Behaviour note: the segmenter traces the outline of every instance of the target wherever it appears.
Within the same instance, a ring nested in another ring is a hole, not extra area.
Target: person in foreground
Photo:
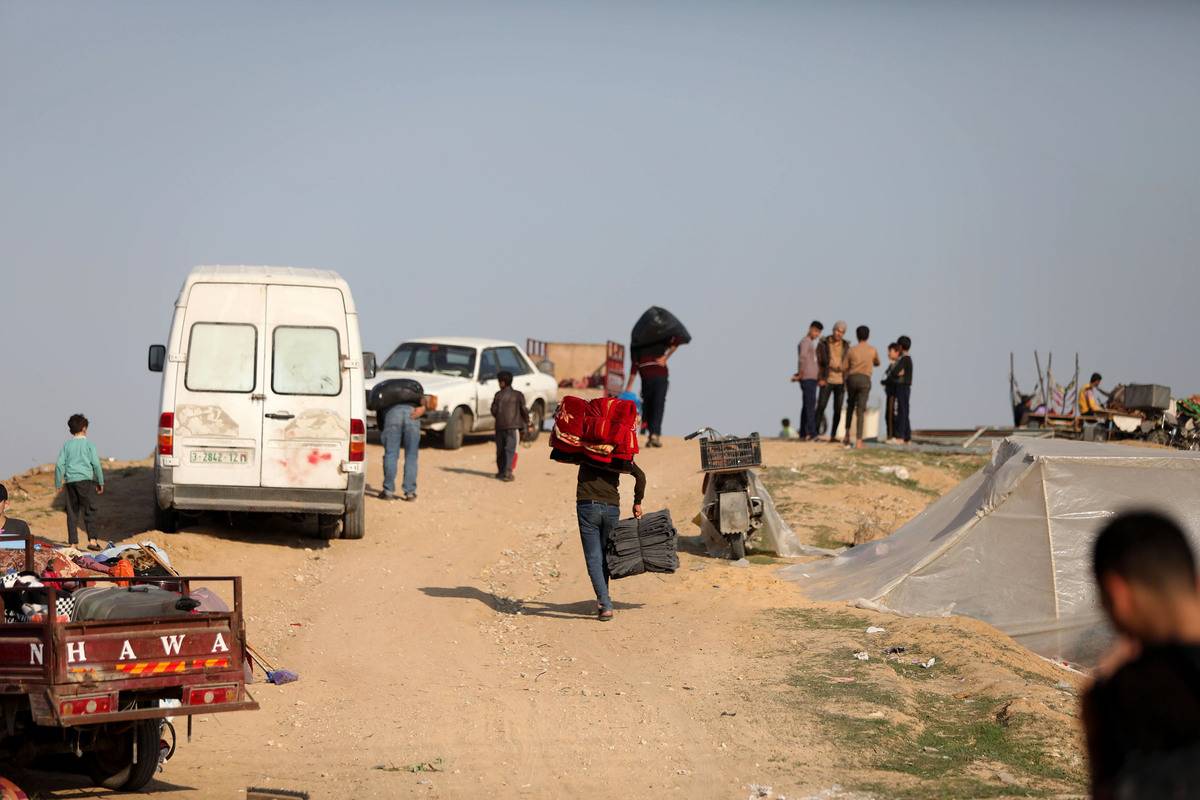
[[[8,490],[4,485],[0,483],[0,533],[16,536],[30,537],[31,533],[28,525],[24,520],[8,516],[10,505]]]
[[[1182,529],[1171,519],[1157,512],[1143,511],[1119,515],[1102,530],[1094,545],[1093,566],[1103,607],[1121,639],[1097,669],[1095,683],[1083,698],[1082,711],[1089,756],[1093,797],[1101,799],[1194,797],[1200,788],[1200,594],[1194,556]]]
[[[508,371],[500,371],[497,376],[500,388],[494,397],[491,406],[491,412],[495,422],[495,436],[497,467],[497,479],[510,482],[514,480],[513,467],[520,436],[523,432],[530,430],[530,417],[524,394],[512,387],[513,375]]]
[[[609,573],[605,557],[608,541],[620,518],[619,482],[621,474],[630,474],[635,481],[632,511],[635,518],[641,519],[646,482],[645,474],[633,460],[614,461],[610,466],[586,460],[579,465],[576,500],[579,527],[586,566],[597,600],[597,617],[601,622],[613,619],[613,607],[609,592]]]

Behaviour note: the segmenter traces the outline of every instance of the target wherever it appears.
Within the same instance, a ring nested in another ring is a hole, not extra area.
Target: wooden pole
[[[1040,358],[1038,353],[1035,349],[1035,363],[1038,373],[1038,382],[1042,405],[1045,407],[1047,413],[1051,411],[1050,399],[1046,393],[1040,363]]]
[[[1020,401],[1016,387],[1015,374],[1015,366],[1014,355],[1012,351],[1010,351],[1010,390],[1011,402],[1014,406]]]

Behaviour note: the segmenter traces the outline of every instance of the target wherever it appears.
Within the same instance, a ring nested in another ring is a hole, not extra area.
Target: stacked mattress
[[[587,400],[574,396],[566,396],[559,405],[550,442],[554,449],[565,454],[581,456],[600,463],[632,460],[639,450],[636,430],[638,415],[636,404],[632,401],[609,397]]]

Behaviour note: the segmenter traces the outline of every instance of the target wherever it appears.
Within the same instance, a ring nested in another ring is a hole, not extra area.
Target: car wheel
[[[455,450],[461,448],[466,432],[472,427],[473,417],[466,409],[457,408],[452,413],[442,434],[442,448],[449,450]]]
[[[346,539],[362,539],[365,534],[365,512],[364,503],[360,502],[357,508],[345,512],[341,519],[341,538]]]
[[[525,441],[530,442],[534,442],[538,439],[541,432],[544,420],[544,407],[542,401],[536,401],[530,410],[530,430],[525,433]]]

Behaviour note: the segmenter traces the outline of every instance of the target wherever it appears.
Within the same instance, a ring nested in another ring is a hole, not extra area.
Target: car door
[[[181,353],[171,354],[172,359],[183,363],[175,378],[174,443],[178,463],[173,469],[172,481],[179,485],[258,486],[261,456],[262,414],[264,300],[266,288],[263,284],[197,283],[192,286],[185,301],[184,322],[181,338]]]
[[[497,376],[500,369],[497,357],[497,348],[486,348],[481,352],[476,391],[476,404],[477,408],[475,430],[487,431],[495,429],[495,420],[491,412],[492,401],[499,390],[499,385]]]
[[[338,288],[272,285],[267,287],[265,334],[266,356],[264,385],[262,486],[313,489],[345,489],[348,477],[341,465],[347,459],[350,430],[350,390],[345,303]]]

